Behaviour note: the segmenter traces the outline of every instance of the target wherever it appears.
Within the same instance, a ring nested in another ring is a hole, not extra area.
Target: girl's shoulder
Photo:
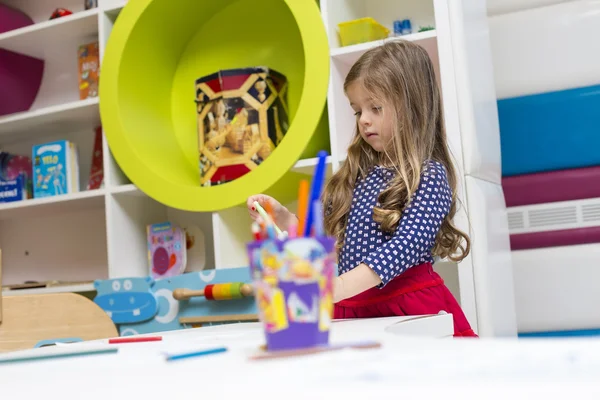
[[[422,175],[430,178],[439,179],[447,179],[447,174],[446,167],[440,162],[436,160],[426,160],[423,165]]]
[[[421,179],[439,181],[443,182],[448,180],[446,168],[443,163],[436,160],[427,160],[423,162],[421,173]],[[360,177],[357,179],[357,183],[365,181],[370,181],[379,179],[384,182],[388,182],[398,174],[396,167],[387,167],[376,165],[368,170],[364,177]]]

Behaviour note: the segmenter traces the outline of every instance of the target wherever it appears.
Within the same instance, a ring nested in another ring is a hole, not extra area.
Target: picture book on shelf
[[[65,140],[33,146],[33,176],[34,198],[38,198],[58,195],[77,192],[79,191],[79,181],[78,158],[77,149],[75,143]]]
[[[0,202],[7,202],[18,201],[28,199],[33,197],[32,182],[32,165],[31,158],[27,156],[11,154],[6,152],[0,152]]]
[[[182,274],[185,270],[187,262],[186,245],[186,233],[179,227],[167,222],[147,225],[148,259],[150,266],[150,274],[154,279],[158,279],[176,276]]]

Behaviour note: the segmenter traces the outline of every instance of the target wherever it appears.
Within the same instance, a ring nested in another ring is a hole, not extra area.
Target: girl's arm
[[[438,232],[445,217],[448,213],[452,202],[452,196],[444,168],[438,164],[430,164],[428,170],[423,173],[419,186],[409,205],[404,211],[397,228],[391,239],[382,245],[378,249],[367,255],[357,267],[350,271],[337,277],[334,286],[334,298],[336,302],[356,295],[374,287],[382,288],[391,280],[430,255]]]
[[[382,283],[382,280],[370,267],[365,264],[360,264],[359,266],[335,278],[333,292],[334,304],[342,300],[363,292]]]

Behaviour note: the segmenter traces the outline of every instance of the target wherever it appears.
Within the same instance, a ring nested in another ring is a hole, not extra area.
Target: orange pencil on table
[[[308,180],[302,180],[300,183],[298,197],[298,219],[299,219],[297,231],[297,236],[302,238],[305,228],[308,207],[309,185]]]

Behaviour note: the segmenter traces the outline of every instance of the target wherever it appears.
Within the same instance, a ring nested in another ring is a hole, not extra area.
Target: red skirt
[[[334,319],[369,318],[397,316],[405,316],[431,314],[437,314],[443,311],[453,315],[455,337],[477,337],[471,327],[457,301],[445,285],[443,280],[434,270],[429,262],[412,267],[391,281],[382,289],[372,288],[355,296],[339,302],[334,306]]]

